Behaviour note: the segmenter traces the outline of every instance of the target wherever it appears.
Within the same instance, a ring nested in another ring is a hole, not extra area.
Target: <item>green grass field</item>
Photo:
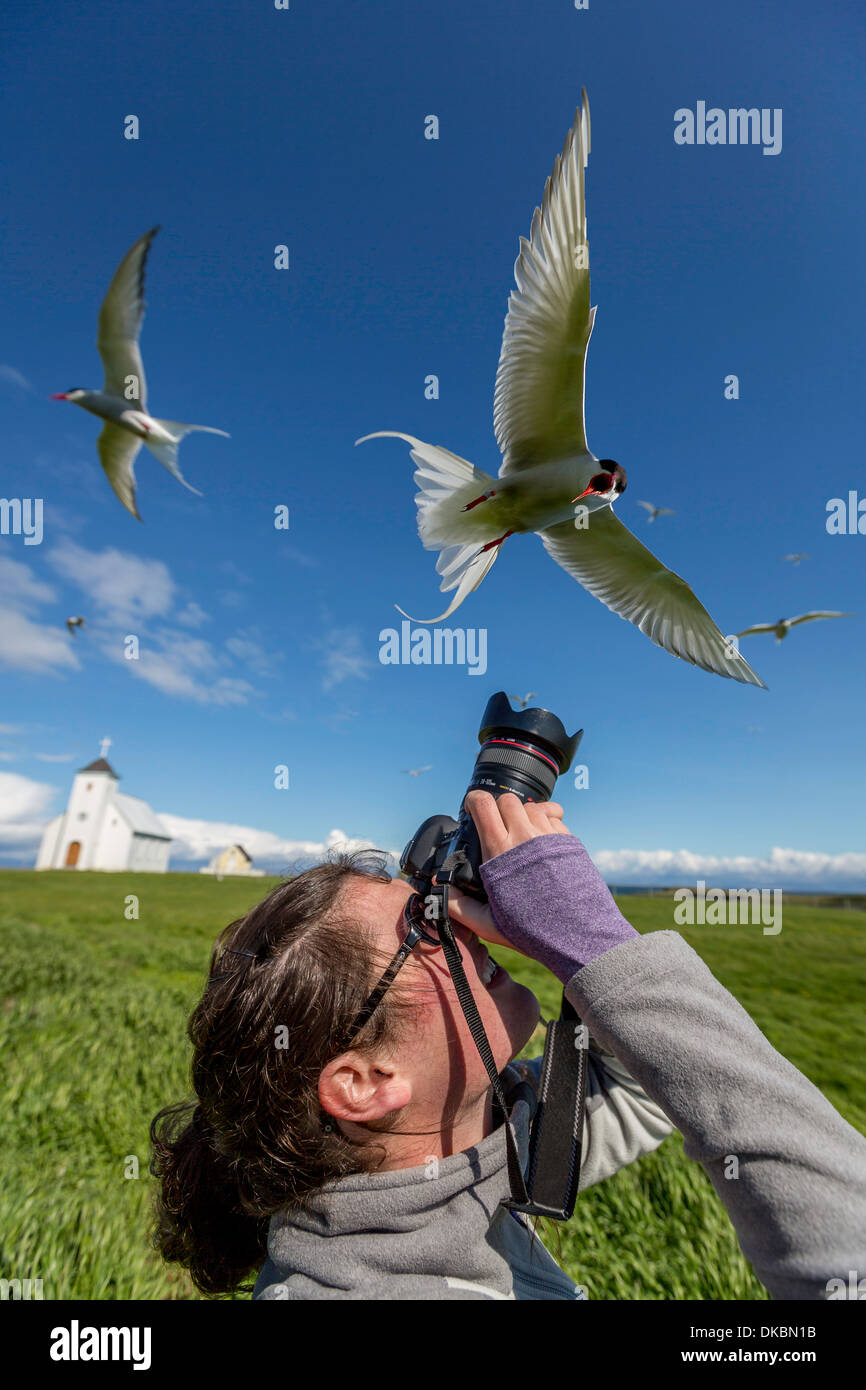
[[[189,1057],[185,1020],[201,989],[213,939],[224,924],[241,915],[270,888],[274,879],[216,881],[199,875],[124,875],[0,871],[0,926],[2,930],[3,1180],[0,1190],[1,1278],[42,1279],[45,1299],[181,1299],[198,1297],[184,1272],[166,1268],[149,1247],[148,1123],[160,1106],[186,1095]],[[772,1043],[812,1080],[851,1123],[866,1133],[862,1059],[866,1052],[866,914],[785,902],[783,932],[771,938],[752,926],[679,928],[715,973],[742,1003]],[[546,1242],[592,1299],[729,1299],[766,1297],[738,1249],[732,1228],[702,1168],[684,1159],[680,1137],[674,1134],[655,1152],[580,1197],[574,1220]],[[496,951],[499,958],[540,997],[546,1017],[558,1011],[559,985],[542,968],[513,953]],[[641,932],[674,927],[670,898],[627,896],[619,904]],[[123,908],[128,894],[139,896],[139,920],[126,920]],[[526,1054],[535,1055],[543,1046],[540,1033]]]

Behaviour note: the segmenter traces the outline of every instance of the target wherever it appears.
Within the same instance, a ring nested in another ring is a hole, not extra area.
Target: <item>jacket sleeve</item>
[[[569,981],[565,992],[594,1038],[621,1063],[684,1136],[686,1156],[702,1163],[729,1215],[746,1258],[774,1299],[827,1299],[829,1282],[866,1269],[866,1139],[845,1120],[809,1080],[773,1048],[750,1017],[676,931],[657,931],[617,946],[583,967]]]

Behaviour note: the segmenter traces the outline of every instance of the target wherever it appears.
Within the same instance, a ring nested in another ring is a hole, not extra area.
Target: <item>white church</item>
[[[51,821],[45,829],[35,865],[36,869],[67,869],[166,873],[168,867],[172,838],[165,827],[146,802],[117,791],[118,776],[105,758],[111,740],[103,739],[100,757],[76,773],[66,810]]]

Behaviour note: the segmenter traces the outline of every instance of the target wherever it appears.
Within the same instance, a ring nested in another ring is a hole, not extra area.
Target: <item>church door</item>
[[[71,841],[68,847],[65,863],[65,867],[76,867],[79,858],[81,847],[80,841]]]

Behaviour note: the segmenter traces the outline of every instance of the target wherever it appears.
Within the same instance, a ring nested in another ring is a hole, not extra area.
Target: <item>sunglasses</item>
[[[443,945],[434,922],[430,922],[426,915],[425,900],[416,892],[408,898],[402,914],[402,921],[406,928],[406,933],[399,948],[362,1008],[356,1016],[340,1049],[342,1051],[348,1048],[368,1021],[415,947],[421,942],[441,949]]]

